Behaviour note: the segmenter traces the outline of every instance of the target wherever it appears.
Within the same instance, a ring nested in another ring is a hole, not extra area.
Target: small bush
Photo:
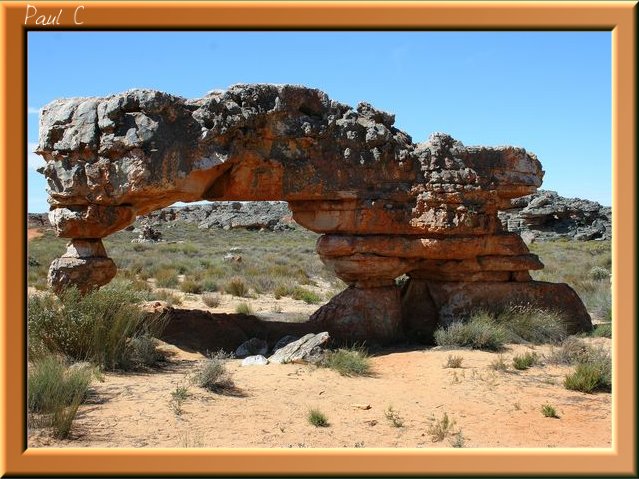
[[[156,271],[155,276],[156,282],[156,286],[160,287],[171,288],[177,287],[178,283],[178,273],[175,269],[171,268],[161,268]]]
[[[249,303],[243,302],[236,305],[235,310],[236,314],[252,315],[254,314],[254,310],[252,308]]]
[[[194,294],[200,294],[202,291],[202,287],[200,283],[192,279],[185,279],[180,285],[180,289],[182,292]]]
[[[568,389],[587,393],[591,393],[597,391],[601,391],[610,392],[612,384],[611,371],[611,366],[610,357],[601,356],[601,358],[592,360],[588,362],[578,364],[574,372],[566,376],[564,382],[564,386]]]
[[[129,282],[115,282],[99,290],[82,295],[74,288],[65,291],[59,299],[51,296],[30,296],[28,303],[28,322],[29,354],[32,359],[45,352],[62,354],[76,361],[89,361],[106,369],[127,369],[137,365],[135,360],[134,339],[145,335],[153,337],[160,334],[165,324],[165,317],[148,317],[136,304],[141,298],[130,286]]]
[[[317,304],[322,302],[322,297],[314,292],[302,287],[295,287],[291,294],[292,298],[297,300],[301,300],[309,304]]]
[[[555,409],[552,405],[549,404],[545,404],[541,406],[541,411],[544,416],[544,417],[553,418],[559,418],[559,417]]]
[[[398,413],[394,410],[392,406],[389,405],[385,412],[385,416],[391,423],[394,427],[399,428],[404,426],[404,421]]]
[[[505,329],[486,314],[482,313],[472,316],[468,322],[455,322],[446,328],[437,329],[434,334],[435,342],[441,346],[451,346],[470,347],[474,349],[497,350],[502,347],[506,337],[506,333]]]
[[[611,338],[612,336],[612,324],[610,323],[602,323],[604,324],[600,324],[596,325],[592,333],[593,338],[594,337],[602,337]]]
[[[167,302],[169,306],[176,306],[181,305],[183,301],[181,296],[178,294],[176,294],[169,290],[155,290],[152,295],[152,299],[163,301]]]
[[[187,386],[182,385],[177,385],[175,390],[171,394],[170,406],[174,413],[179,416],[183,413],[182,404],[187,400],[190,395],[190,393]]]
[[[218,307],[220,304],[220,298],[219,294],[215,293],[204,293],[202,296],[202,300],[205,305],[212,308]]]
[[[520,343],[530,342],[536,344],[540,344],[557,343],[563,340],[567,335],[566,328],[564,321],[558,313],[530,306],[511,306],[501,313],[495,316],[494,319],[497,323],[503,326],[507,333],[507,342]]]
[[[227,354],[221,351],[206,360],[204,364],[194,376],[195,383],[199,386],[214,392],[221,393],[234,388],[234,384],[226,367],[225,362],[230,358]]]
[[[327,354],[325,359],[323,365],[338,372],[343,376],[365,376],[370,374],[370,359],[367,352],[362,347],[357,347],[350,349],[339,349],[336,351],[332,351]]]
[[[249,294],[249,289],[245,282],[243,278],[237,276],[232,278],[225,284],[224,288],[225,292],[234,296],[241,297],[245,297]]]
[[[593,351],[594,350],[583,341],[574,337],[569,337],[561,343],[560,348],[553,349],[547,359],[549,363],[571,365],[587,362]]]
[[[589,270],[588,276],[593,280],[598,281],[610,278],[610,274],[609,270],[599,266],[595,266]]]
[[[428,428],[428,434],[430,435],[433,442],[440,442],[448,436],[454,433],[455,421],[450,419],[445,412],[440,420],[435,420]]]
[[[518,370],[524,370],[528,369],[534,365],[538,360],[538,354],[528,352],[522,355],[518,355],[513,357],[513,367]]]
[[[318,409],[313,408],[309,410],[307,417],[309,423],[316,427],[328,427],[329,423],[327,417]]]
[[[507,364],[504,359],[503,355],[500,354],[498,358],[494,360],[490,363],[490,368],[494,370],[503,372],[507,372],[509,368]]]
[[[447,361],[444,365],[444,368],[460,368],[462,367],[463,359],[465,359],[461,356],[457,356],[449,355],[447,359]]]
[[[87,365],[82,365],[67,367],[60,358],[53,356],[42,356],[33,362],[29,369],[27,381],[27,406],[30,413],[41,413],[41,424],[47,427],[52,427],[55,436],[61,438],[67,438],[79,406],[86,398],[93,374],[92,368]]]

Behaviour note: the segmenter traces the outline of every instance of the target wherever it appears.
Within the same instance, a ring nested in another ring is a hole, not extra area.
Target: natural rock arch
[[[426,143],[415,144],[407,134],[393,127],[394,116],[361,102],[356,109],[329,99],[325,93],[297,85],[235,85],[224,91],[212,91],[201,99],[189,100],[152,90],[133,90],[103,98],[76,98],[53,101],[42,110],[38,152],[47,162],[42,171],[48,180],[50,220],[59,236],[70,238],[67,252],[51,264],[49,282],[56,291],[72,284],[85,291],[109,283],[117,269],[107,256],[100,239],[131,224],[135,218],[178,201],[217,200],[286,200],[298,224],[322,234],[317,244],[318,254],[350,287],[315,313],[310,320],[341,338],[388,341],[405,336],[427,336],[436,324],[451,322],[476,308],[497,309],[511,303],[533,303],[562,311],[572,330],[591,329],[590,319],[581,301],[567,285],[534,282],[527,271],[544,267],[517,235],[503,232],[496,211],[507,208],[511,199],[535,192],[544,174],[535,155],[516,147],[467,147],[445,134],[435,132]],[[411,276],[401,292],[393,280],[404,273]]]

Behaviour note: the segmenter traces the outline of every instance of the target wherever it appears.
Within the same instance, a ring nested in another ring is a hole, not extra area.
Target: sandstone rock
[[[349,287],[336,296],[327,304],[318,309],[309,319],[309,323],[314,325],[318,328],[329,327],[332,337],[339,341],[388,343],[402,338],[401,323],[401,307],[399,290],[395,285],[381,287],[365,288]]]
[[[81,293],[85,293],[93,289],[98,288],[110,282],[117,273],[117,268],[114,262],[110,258],[102,257],[77,258],[64,256],[54,260],[51,264],[48,275],[48,285],[54,292],[59,293],[65,289],[71,287],[76,287]]]
[[[497,211],[517,207],[526,223],[540,228],[550,215],[573,220],[576,213],[569,206],[554,208],[546,196],[521,204],[512,199],[535,193],[544,173],[536,156],[520,147],[466,146],[446,133],[433,133],[425,143],[414,143],[407,134],[394,127],[394,116],[363,102],[355,108],[335,102],[319,90],[291,85],[239,85],[191,100],[151,90],[133,90],[106,97],[57,100],[42,108],[38,153],[43,156],[51,209],[49,218],[59,236],[71,238],[74,251],[53,262],[49,279],[59,288],[61,284],[82,284],[83,291],[103,284],[113,276],[115,268],[94,243],[79,244],[78,240],[94,241],[130,225],[134,219],[177,202],[226,200],[225,207],[209,204],[197,209],[169,209],[149,216],[147,220],[176,219],[189,210],[199,228],[276,228],[280,221],[261,209],[246,217],[246,201],[287,201],[294,221],[307,228],[328,235],[317,242],[319,255],[350,287],[314,314],[310,321],[341,339],[386,342],[402,337],[402,310],[422,302],[411,293],[401,301],[394,279],[408,273],[412,281],[447,282],[468,286],[471,292],[486,284],[486,294],[508,297],[514,291],[560,306],[552,299],[559,289],[535,287],[527,271],[543,267],[518,236],[504,232]],[[434,302],[440,318],[451,304]],[[599,224],[594,218],[591,229],[578,232],[590,238]],[[596,211],[585,203],[578,206],[593,218]],[[587,320],[582,316],[574,324],[585,329]],[[408,330],[415,328],[413,319],[406,319]]]
[[[411,279],[402,295],[402,303],[408,307],[403,308],[405,324],[414,331],[419,331],[419,335],[428,338],[437,326],[447,326],[454,322],[468,317],[472,312],[483,310],[497,313],[510,306],[522,306],[529,305],[559,312],[563,318],[570,334],[583,331],[590,331],[592,327],[590,317],[579,297],[568,285],[533,281],[529,282],[458,282],[428,281]]]
[[[559,196],[555,191],[541,191],[512,200],[509,206],[498,214],[503,226],[514,232],[519,233],[530,240],[549,240],[563,238],[581,240],[593,240],[597,239],[610,240],[612,236],[612,212],[610,207],[605,207],[593,201],[574,198],[566,198]]]
[[[315,334],[309,333],[298,340],[290,343],[274,352],[268,359],[272,363],[310,363],[315,364],[322,360],[323,356],[322,349],[326,344],[330,338],[328,331]]]

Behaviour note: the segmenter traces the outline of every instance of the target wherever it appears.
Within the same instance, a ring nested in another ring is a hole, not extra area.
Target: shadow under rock
[[[168,321],[160,339],[165,342],[188,352],[196,352],[206,355],[221,350],[228,352],[234,352],[238,346],[249,339],[254,337],[265,340],[271,349],[279,339],[287,335],[302,336],[310,332],[317,333],[316,326],[307,323],[296,323],[272,321],[265,321],[253,316],[241,314],[233,314],[213,313],[201,310],[172,308],[168,313]]]

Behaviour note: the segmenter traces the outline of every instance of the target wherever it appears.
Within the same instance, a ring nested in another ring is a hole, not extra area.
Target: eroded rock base
[[[400,289],[393,285],[370,288],[360,288],[351,286],[336,296],[327,304],[318,309],[309,319],[309,324],[318,331],[327,330],[333,339],[344,342],[368,342],[385,344],[402,340]]]
[[[566,284],[531,281],[527,282],[447,282],[410,279],[402,290],[401,300],[402,306],[402,323],[408,337],[430,343],[434,332],[440,326],[447,326],[456,321],[466,319],[475,311],[482,310],[497,313],[511,306],[531,306],[557,312],[564,318],[568,334],[573,334],[592,330],[591,319],[584,305],[573,289]]]

